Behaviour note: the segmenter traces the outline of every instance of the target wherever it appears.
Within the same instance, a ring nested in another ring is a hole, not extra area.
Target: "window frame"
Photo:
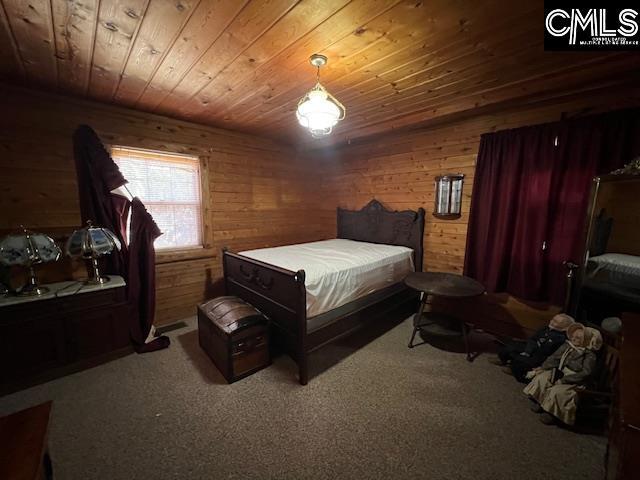
[[[156,263],[166,263],[176,261],[214,256],[211,245],[212,243],[210,236],[211,229],[208,214],[207,216],[210,194],[209,188],[208,167],[207,159],[200,155],[187,152],[172,151],[120,144],[107,145],[108,152],[113,159],[113,149],[122,149],[143,152],[151,155],[156,154],[163,156],[193,157],[197,162],[198,167],[200,202],[200,217],[199,221],[200,237],[200,245],[194,245],[160,248],[156,248]]]

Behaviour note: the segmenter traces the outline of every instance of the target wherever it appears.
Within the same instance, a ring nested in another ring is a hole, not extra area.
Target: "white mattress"
[[[601,255],[589,258],[589,267],[588,277],[597,280],[615,284],[629,288],[640,289],[640,257],[631,255],[615,253],[608,253]]]
[[[343,239],[332,239],[323,241],[246,251],[239,254],[292,271],[304,270],[306,275],[305,283],[307,298],[307,318],[311,318],[381,289],[402,281],[407,274],[413,271],[412,249],[406,247],[368,243]]]

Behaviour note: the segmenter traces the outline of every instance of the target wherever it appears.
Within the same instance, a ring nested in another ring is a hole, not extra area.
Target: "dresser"
[[[110,276],[111,280],[104,285],[93,285],[78,281],[71,281],[48,284],[49,292],[38,297],[0,296],[0,394],[4,394],[105,362],[133,351],[131,347],[128,322],[130,307],[126,300],[125,280],[118,276]]]

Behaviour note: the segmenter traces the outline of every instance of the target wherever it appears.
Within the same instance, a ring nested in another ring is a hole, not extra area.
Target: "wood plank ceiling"
[[[329,56],[329,64],[321,71],[321,81],[347,108],[347,118],[337,128],[331,141],[342,141],[395,129],[451,114],[506,101],[568,90],[599,82],[638,81],[639,55],[626,53],[543,52],[543,2],[503,0],[433,0],[429,1],[363,0],[0,0],[0,77],[6,81],[86,97],[195,122],[274,137],[295,144],[315,145],[307,133],[298,126],[294,114],[298,99],[314,84],[315,72],[308,62],[309,55],[317,52]]]

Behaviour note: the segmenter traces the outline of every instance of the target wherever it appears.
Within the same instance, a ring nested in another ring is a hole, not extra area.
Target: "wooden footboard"
[[[235,295],[245,300],[257,308],[269,318],[273,327],[278,331],[275,337],[282,348],[298,363],[301,383],[306,384],[308,380],[306,342],[307,337],[305,271],[294,272],[238,254],[223,249],[223,270],[227,295]]]

